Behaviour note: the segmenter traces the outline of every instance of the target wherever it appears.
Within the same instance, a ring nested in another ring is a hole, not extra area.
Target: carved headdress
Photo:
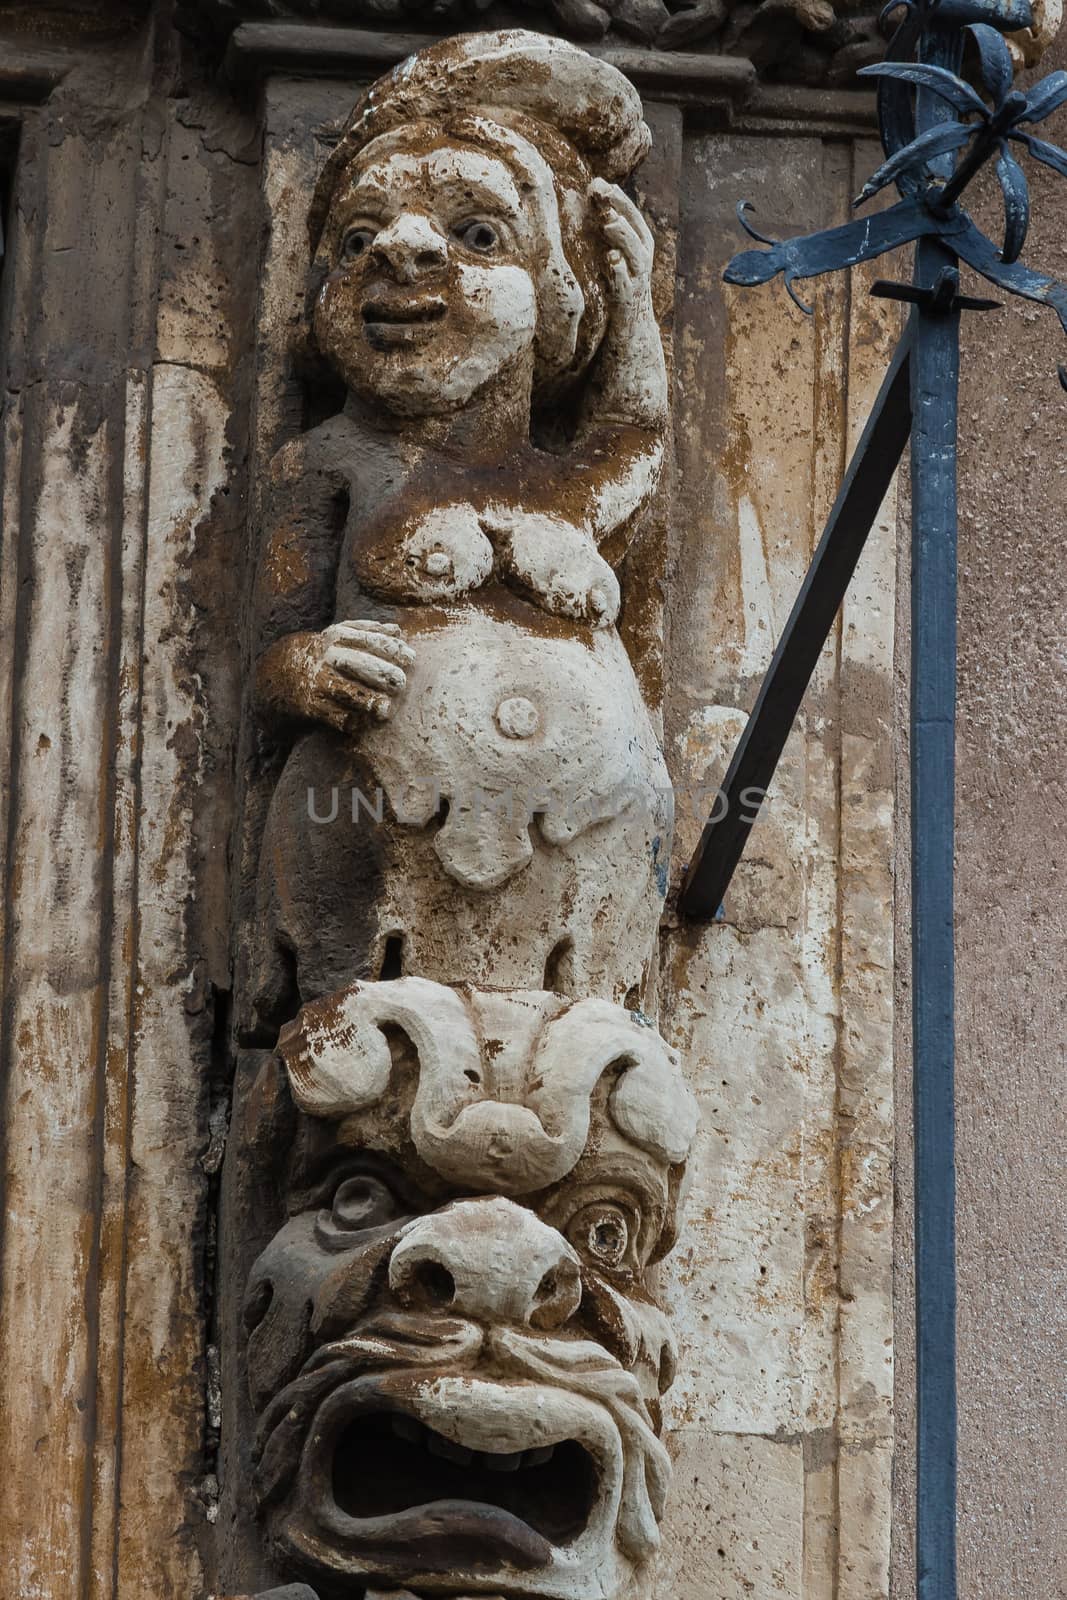
[[[647,152],[651,139],[636,90],[617,69],[565,41],[524,30],[506,30],[445,39],[402,62],[367,91],[356,104],[318,180],[307,220],[312,254],[322,247],[331,207],[353,163],[363,156],[385,154],[392,140],[414,127],[432,128],[435,138],[455,139],[498,156],[515,171],[530,204],[539,208],[544,252],[539,289],[538,374],[542,380],[581,372],[598,345],[604,329],[603,267],[588,225],[588,189],[593,176],[616,182],[627,179]]]

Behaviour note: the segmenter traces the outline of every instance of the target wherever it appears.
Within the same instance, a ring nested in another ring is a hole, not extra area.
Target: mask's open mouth
[[[551,1544],[560,1547],[579,1537],[587,1526],[598,1499],[598,1470],[591,1454],[576,1439],[508,1454],[470,1449],[451,1441],[410,1416],[392,1411],[374,1411],[357,1416],[339,1433],[332,1458],[332,1490],[335,1503],[347,1516],[358,1519],[385,1517],[445,1502],[458,1511],[463,1503],[469,1511],[495,1509],[521,1521]]]

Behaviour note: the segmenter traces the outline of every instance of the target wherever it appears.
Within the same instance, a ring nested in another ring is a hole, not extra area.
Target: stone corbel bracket
[[[618,1600],[644,1593],[641,1574],[657,1548],[671,1467],[659,1436],[659,1399],[675,1373],[674,1336],[653,1295],[647,1271],[674,1243],[685,1163],[698,1117],[676,1053],[644,1018],[610,1004],[535,991],[485,991],[410,978],[360,984],[305,1006],[264,1068],[299,1112],[283,1177],[286,1219],[251,1269],[245,1300],[249,1392],[259,1425],[252,1456],[254,1493],[280,1568],[335,1593],[353,1584],[385,1599],[493,1593],[552,1600]]]

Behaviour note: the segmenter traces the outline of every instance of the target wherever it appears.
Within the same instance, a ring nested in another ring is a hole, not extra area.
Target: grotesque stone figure
[[[256,600],[259,710],[291,750],[273,798],[262,851],[252,985],[261,1038],[309,1000],[359,978],[415,974],[443,982],[551,989],[618,1000],[641,993],[662,904],[672,817],[668,778],[634,673],[614,627],[620,592],[614,569],[658,478],[666,416],[666,376],[649,287],[653,241],[635,204],[617,187],[648,148],[638,97],[620,73],[564,42],[516,31],[446,40],[404,63],[360,100],[321,177],[310,213],[313,268],[308,306],[314,342],[347,386],[343,411],[284,448],[273,463]]]
[[[547,992],[480,992],[411,979],[361,985],[307,1007],[284,1032],[251,1109],[290,1095],[298,1115],[284,1163],[287,1218],[252,1270],[246,1298],[249,1385],[258,1419],[255,1488],[279,1564],[324,1596],[552,1597],[556,1600],[618,1600],[643,1594],[642,1571],[657,1542],[670,1466],[658,1435],[660,1394],[672,1380],[673,1338],[647,1287],[646,1271],[673,1243],[679,1190],[696,1114],[674,1052],[634,1014],[598,1000],[569,1001]]]
[[[670,1464],[659,1435],[659,1397],[674,1371],[670,1330],[652,1295],[648,1269],[671,1247],[695,1110],[676,1057],[638,1007],[657,932],[670,846],[671,792],[649,714],[617,631],[617,565],[660,471],[667,386],[649,287],[653,242],[635,204],[618,188],[648,147],[638,98],[618,72],[561,41],[509,31],[443,42],[406,62],[361,99],[326,166],[311,205],[310,331],[347,389],[344,410],[284,448],[272,463],[256,598],[258,711],[287,750],[263,837],[252,958],[256,1036],[270,1052],[241,1058],[228,1208],[264,1246],[247,1276],[243,1356],[257,1440],[244,1418],[232,1453],[268,1537],[241,1570],[310,1583],[319,1600],[534,1600],[638,1600],[663,1513]]]

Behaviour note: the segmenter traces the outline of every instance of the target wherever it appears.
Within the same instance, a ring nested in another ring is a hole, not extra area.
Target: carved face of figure
[[[670,1466],[658,1436],[658,1397],[673,1375],[672,1336],[643,1283],[647,1266],[671,1245],[682,1164],[695,1118],[673,1051],[629,1013],[599,1001],[569,1002],[547,993],[463,994],[417,978],[361,986],[307,1008],[281,1046],[291,1092],[303,1115],[288,1182],[288,1219],[253,1268],[247,1295],[250,1389],[260,1417],[256,1487],[281,1557],[312,1581],[441,1596],[499,1595],[604,1600],[623,1595],[657,1543]]]
[[[446,412],[461,407],[505,369],[526,361],[530,371],[537,320],[536,264],[538,228],[516,177],[502,158],[415,125],[368,145],[334,200],[323,238],[328,271],[313,308],[315,338],[354,392],[377,399],[402,415]]]

